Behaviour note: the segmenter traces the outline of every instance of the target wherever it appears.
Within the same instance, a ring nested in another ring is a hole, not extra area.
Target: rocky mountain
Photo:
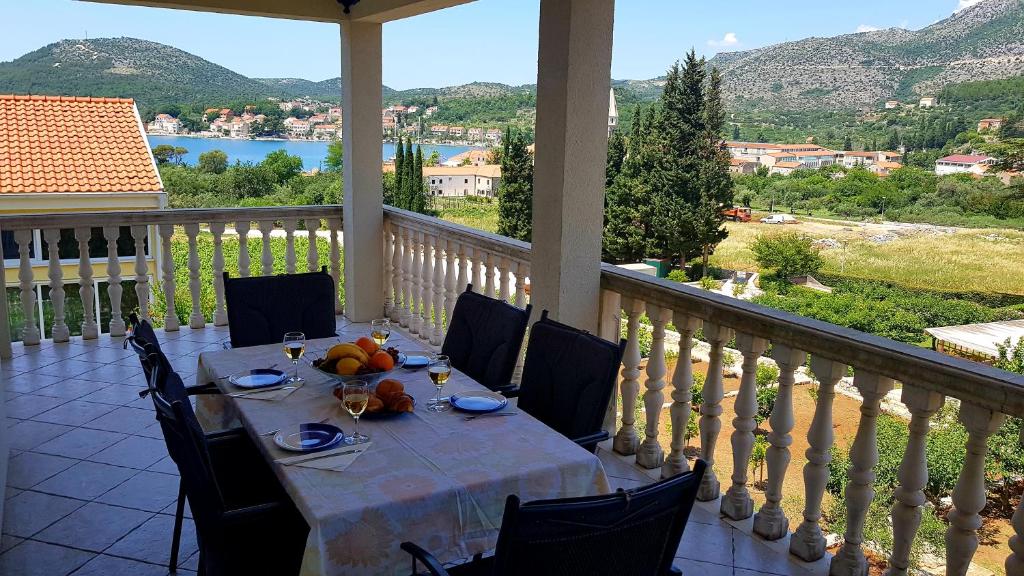
[[[70,39],[48,45],[10,62],[0,62],[0,93],[107,96],[134,98],[141,106],[168,103],[219,102],[266,97],[276,93],[270,87],[192,54],[164,44],[133,38],[101,38],[88,40]]]
[[[437,88],[416,88],[404,90],[395,90],[387,86],[383,86],[383,98],[386,103],[396,103],[406,100],[422,100],[434,97],[443,98],[490,98],[535,91],[535,86],[531,85],[514,86],[490,82],[474,82],[468,84]],[[337,100],[340,92],[341,77],[336,77],[318,82],[292,78],[261,78],[255,79],[282,93],[297,96],[305,96],[325,100]]]
[[[1024,0],[985,0],[915,32],[897,28],[825,38],[815,37],[746,51],[718,54],[709,61],[722,70],[725,82],[724,91],[733,106],[785,109],[876,108],[880,102],[890,98],[909,99],[935,93],[945,85],[972,80],[1000,79],[1024,74]]]

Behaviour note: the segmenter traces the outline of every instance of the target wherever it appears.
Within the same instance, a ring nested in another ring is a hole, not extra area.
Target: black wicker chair
[[[490,390],[502,392],[512,390],[511,378],[519,355],[532,309],[530,305],[522,309],[502,301],[472,291],[472,285],[468,285],[465,291],[457,299],[442,348],[442,353],[450,358],[452,367],[467,375]]]
[[[177,465],[192,511],[199,547],[199,573],[208,576],[248,576],[254,574],[290,575],[299,573],[309,528],[280,485],[259,451],[244,432],[231,431],[210,435],[203,433],[188,399],[175,399],[164,391],[184,388],[178,375],[155,358],[150,392],[171,457]],[[150,347],[151,354],[161,354]]]
[[[518,393],[518,407],[590,451],[595,451],[598,443],[608,438],[608,432],[602,429],[626,342],[612,343],[583,331],[549,319],[545,309],[540,320],[532,325],[521,383]]]
[[[322,338],[336,335],[335,301],[335,283],[324,267],[320,272],[241,278],[231,278],[224,272],[224,288],[229,324],[230,343],[232,348],[254,346],[281,342],[285,333],[292,331],[302,331],[308,339]]]
[[[468,563],[445,569],[429,552],[410,542],[401,543],[401,548],[412,555],[412,573],[418,575],[419,563],[424,565],[431,576],[456,575],[506,576],[516,575],[547,576],[664,576],[682,573],[672,565],[705,468],[705,462],[697,460],[692,471],[640,488],[600,496],[531,502],[522,505],[514,494],[508,497],[494,555],[486,558],[479,555]]]

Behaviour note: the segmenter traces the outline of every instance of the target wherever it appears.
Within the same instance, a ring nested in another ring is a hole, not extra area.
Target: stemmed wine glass
[[[379,347],[383,348],[390,336],[391,330],[390,320],[386,319],[376,319],[371,322],[371,336],[374,341]]]
[[[345,383],[343,387],[343,405],[353,418],[355,422],[354,433],[344,439],[346,444],[356,444],[368,442],[369,437],[358,432],[358,424],[359,418],[366,408],[369,400],[369,391],[367,382],[360,380],[354,380]]]
[[[305,349],[305,335],[301,332],[289,332],[284,335],[283,344],[286,357],[292,362],[294,369],[294,375],[286,381],[290,384],[299,383],[305,381],[298,374],[298,361],[303,356]]]
[[[436,389],[436,394],[435,398],[428,406],[429,411],[442,412],[450,409],[450,404],[441,400],[440,394],[451,372],[451,367],[449,357],[445,355],[438,355],[434,359],[428,369],[428,374]]]

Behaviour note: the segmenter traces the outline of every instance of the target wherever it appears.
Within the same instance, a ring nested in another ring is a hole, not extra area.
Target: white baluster
[[[48,265],[48,271],[50,286],[50,297],[54,314],[54,321],[51,331],[53,342],[66,342],[70,340],[70,332],[65,320],[65,292],[63,286],[63,272],[60,264],[59,253],[60,229],[44,229],[43,234],[48,247],[49,258]]]
[[[79,227],[74,230],[79,249],[79,294],[83,308],[83,321],[81,327],[82,336],[83,340],[96,339],[99,332],[96,320],[95,308],[95,283],[93,277],[93,272],[89,250],[89,241],[91,237],[91,227]]]
[[[412,284],[412,302],[411,315],[409,321],[409,331],[413,334],[418,334],[422,320],[420,316],[423,279],[421,272],[422,267],[421,248],[423,233],[416,231],[409,231],[412,238],[412,257],[411,272],[413,281]]]
[[[392,315],[394,307],[395,297],[392,289],[396,272],[393,267],[392,260],[394,256],[395,248],[392,233],[393,226],[390,221],[385,221],[383,228],[383,242],[385,271],[383,284],[384,292],[384,315],[388,317]]]
[[[472,265],[470,256],[466,244],[460,242],[458,255],[459,257],[459,268],[458,277],[456,283],[456,293],[459,294],[466,290],[467,285],[472,281]]]
[[[296,273],[296,263],[295,240],[294,235],[297,225],[297,221],[293,220],[286,220],[281,222],[286,234],[285,265],[287,275]]]
[[[235,228],[238,235],[239,244],[238,267],[240,277],[248,277],[251,275],[250,262],[251,261],[248,248],[248,236],[251,224],[249,221],[239,221],[235,223]]]
[[[33,284],[34,280],[33,268],[30,258],[30,246],[33,235],[32,230],[16,230],[13,235],[18,245],[19,255],[19,272],[20,296],[24,320],[24,324],[22,332],[22,340],[25,345],[38,345],[40,341],[40,332],[36,320],[36,297]]]
[[[526,279],[529,273],[529,265],[524,262],[520,261],[516,263],[514,291],[515,289],[514,301],[515,305],[520,308],[525,308],[526,302],[526,295],[525,291],[526,283]]]
[[[447,245],[445,252],[446,259],[445,278],[445,300],[444,304],[445,316],[445,323],[444,325],[445,335],[450,324],[455,304],[458,296],[457,287],[458,265],[456,261],[456,253],[461,252],[461,248],[456,241],[449,239]],[[445,337],[442,336],[442,343]]]
[[[149,269],[147,259],[145,243],[149,232],[148,226],[142,225],[132,225],[131,232],[135,247],[135,290],[140,312],[139,319],[150,319],[150,302]]]
[[[953,509],[946,515],[949,525],[945,536],[946,550],[946,576],[963,576],[967,573],[978,546],[977,530],[983,525],[980,513],[986,503],[984,463],[987,452],[987,439],[1004,423],[1005,415],[967,402],[962,402],[958,416],[968,433],[965,459],[956,485],[952,493]]]
[[[707,465],[697,497],[701,501],[709,501],[717,499],[720,494],[720,482],[717,477],[714,468],[715,449],[721,429],[720,417],[723,411],[721,403],[724,396],[723,379],[723,348],[732,337],[732,329],[708,322],[703,323],[703,333],[710,346],[707,377],[702,391],[703,402],[700,408],[701,416],[699,424],[701,440],[701,458]]]
[[[404,281],[403,259],[404,249],[403,231],[401,227],[392,223],[393,235],[394,233],[393,248],[391,259],[393,272],[391,287],[394,294],[393,304],[389,314],[390,319],[394,322],[399,323],[405,303],[403,295]]]
[[[473,275],[474,279],[473,284],[475,292],[480,293],[487,294],[484,282],[484,270],[488,256],[485,251],[478,247],[474,247],[473,258]]]
[[[733,420],[734,431],[730,437],[733,450],[733,472],[731,478],[732,482],[721,502],[721,512],[735,520],[749,518],[753,513],[753,503],[747,488],[748,470],[754,442],[755,418],[758,407],[756,392],[756,371],[758,360],[767,348],[768,340],[741,333],[736,336],[737,345],[743,356],[743,364],[740,388],[735,401],[735,410],[736,416]]]
[[[894,493],[895,499],[892,511],[892,522],[894,541],[886,576],[905,576],[908,572],[912,542],[916,535],[922,519],[922,507],[927,502],[923,491],[927,484],[928,476],[926,453],[926,437],[929,430],[929,420],[944,404],[944,395],[904,383],[901,398],[911,413],[908,444],[898,471],[899,484]]]
[[[768,484],[765,493],[766,501],[754,517],[753,531],[769,540],[777,540],[785,536],[789,529],[789,521],[780,505],[783,496],[782,491],[783,484],[791,459],[790,447],[793,441],[790,433],[794,425],[793,396],[793,388],[795,380],[795,371],[806,361],[807,353],[778,343],[773,345],[772,356],[779,368],[779,386],[774,406],[769,419],[771,430],[767,437],[769,444],[766,456],[768,472]]]
[[[274,227],[274,222],[270,220],[258,221],[259,230],[262,236],[261,265],[261,276],[269,276],[274,274],[274,261],[271,243],[271,233]]]
[[[176,286],[174,264],[172,250],[172,237],[174,230],[174,224],[160,224],[158,230],[161,241],[162,280],[166,304],[166,309],[164,318],[165,326],[165,331],[177,331],[180,325],[177,316],[175,300]]]
[[[307,252],[307,272],[315,272],[320,270],[319,259],[318,245],[317,241],[318,237],[318,231],[321,225],[320,219],[316,218],[306,218],[304,222],[307,232],[308,245]]]
[[[510,264],[509,259],[505,257],[500,257],[498,264],[499,299],[505,302],[509,302],[510,292],[509,288],[510,280]]]
[[[488,252],[484,261],[485,267],[484,294],[491,298],[495,297],[495,255]]]
[[[803,475],[805,487],[805,505],[802,522],[790,539],[790,552],[808,562],[816,561],[824,556],[826,542],[819,524],[822,515],[821,506],[829,475],[828,466],[831,460],[830,449],[833,443],[832,409],[836,384],[847,373],[847,365],[819,357],[812,357],[810,363],[811,371],[819,382],[815,411],[808,433],[809,446],[805,453],[808,461],[803,468]]]
[[[214,249],[212,261],[213,273],[213,279],[215,294],[215,308],[213,316],[213,322],[215,326],[224,326],[228,324],[228,319],[225,306],[225,298],[223,276],[224,268],[225,264],[222,245],[223,241],[222,236],[225,229],[225,223],[214,222],[210,224],[210,228],[213,238]]]
[[[635,409],[639,388],[640,366],[642,358],[639,346],[639,320],[644,308],[644,302],[632,298],[622,297],[622,306],[627,318],[627,345],[625,349],[623,359],[622,380],[620,386],[622,401],[621,427],[615,436],[613,443],[613,449],[620,454],[626,455],[635,454],[639,444],[639,440],[635,425]]]
[[[413,255],[416,250],[415,234],[413,230],[406,228],[402,228],[404,245],[403,252],[403,289],[403,306],[400,317],[400,323],[402,327],[410,328],[412,323],[413,315],[413,304],[415,289],[415,280],[413,270]]]
[[[189,322],[191,329],[205,328],[205,318],[201,308],[201,295],[200,260],[198,250],[199,223],[194,223],[184,224],[184,230],[187,236],[189,249],[188,257],[189,279],[189,288],[192,307]]]
[[[340,297],[341,289],[340,285],[342,276],[341,259],[341,254],[339,242],[339,236],[341,229],[341,218],[329,218],[328,223],[330,234],[330,272],[335,285],[335,309],[336,315],[343,314],[343,309]]]
[[[862,395],[861,415],[857,432],[850,451],[850,465],[845,495],[847,522],[843,545],[830,564],[830,576],[867,576],[868,565],[862,549],[864,537],[864,528],[867,512],[874,495],[873,485],[876,478],[875,468],[879,458],[877,444],[877,417],[880,411],[880,400],[893,386],[893,380],[879,375],[857,370],[854,379],[854,385]]]
[[[120,228],[116,226],[105,226],[103,230],[103,236],[107,243],[107,289],[111,310],[111,317],[109,325],[109,332],[112,337],[125,336],[126,327],[122,314],[121,305],[123,289],[122,285],[120,260],[118,254],[117,241],[120,235]]]
[[[689,471],[689,465],[684,453],[686,428],[692,408],[693,386],[692,363],[692,337],[699,326],[699,319],[676,311],[673,315],[673,323],[679,333],[678,356],[672,379],[673,390],[671,394],[672,402],[670,409],[670,415],[672,430],[671,450],[662,468],[662,478],[666,478]]]
[[[428,342],[433,332],[431,324],[432,298],[432,263],[434,259],[432,252],[435,238],[429,234],[423,233],[421,237],[423,247],[420,273],[421,287],[420,301],[422,305],[419,327],[419,337]]]
[[[433,330],[430,340],[432,346],[441,346],[444,331],[444,321],[445,281],[444,267],[445,263],[442,251],[447,241],[439,237],[435,237],[434,247],[433,276],[432,286],[433,294]]]
[[[1007,576],[1024,576],[1024,536],[1024,498],[1018,504],[1012,516],[1011,523],[1015,534],[1009,538],[1008,544],[1011,552],[1005,561],[1004,565]]]
[[[645,468],[651,469],[661,467],[664,461],[664,452],[658,438],[661,412],[664,402],[663,390],[665,386],[664,377],[667,371],[665,361],[665,325],[670,321],[672,313],[670,309],[662,308],[649,304],[646,308],[653,327],[652,334],[652,346],[646,369],[647,377],[645,382],[644,405],[646,417],[645,437],[639,446],[636,455],[636,463]]]

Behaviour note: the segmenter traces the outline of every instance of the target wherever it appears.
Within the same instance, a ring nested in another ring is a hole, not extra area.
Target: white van
[[[760,219],[760,223],[771,224],[797,224],[798,222],[793,215],[786,214],[774,214]]]

